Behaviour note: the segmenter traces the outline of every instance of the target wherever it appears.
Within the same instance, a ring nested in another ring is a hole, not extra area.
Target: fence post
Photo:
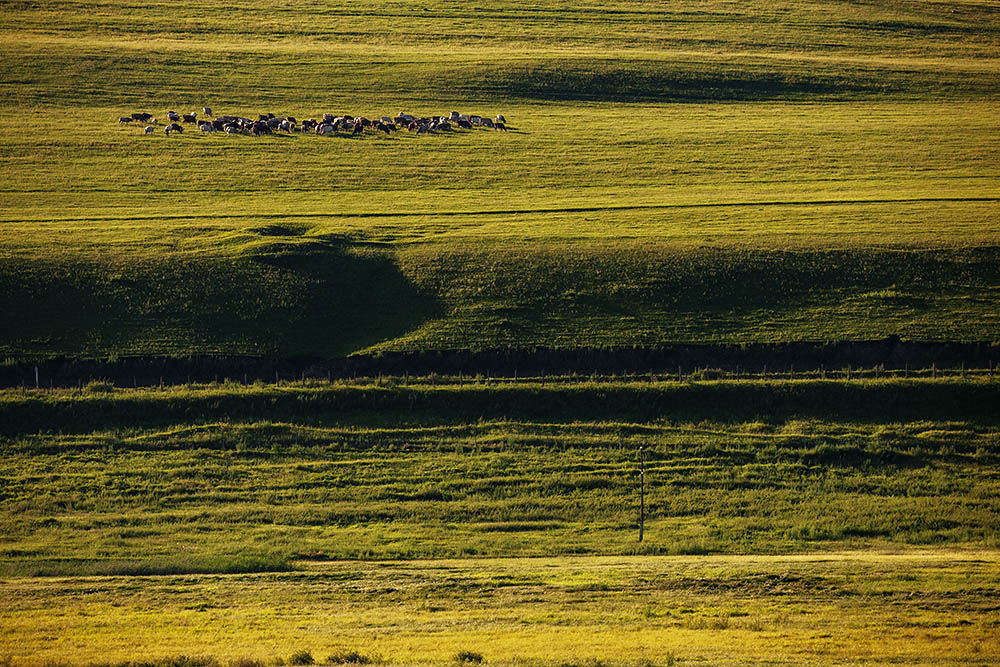
[[[644,448],[640,447],[639,451],[640,457],[640,505],[639,528],[639,533],[638,540],[640,544],[643,540],[644,526],[644,473]]]

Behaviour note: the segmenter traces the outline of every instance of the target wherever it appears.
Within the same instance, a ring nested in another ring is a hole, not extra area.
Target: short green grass
[[[285,2],[262,22],[220,5],[193,8],[155,2],[132,6],[93,0],[80,4],[48,0],[9,7],[1,27],[6,111],[0,118],[0,310],[11,315],[0,332],[0,353],[6,357],[190,354],[341,355],[363,351],[551,345],[568,347],[696,342],[872,339],[892,335],[929,340],[994,340],[997,336],[997,108],[999,19],[989,3],[697,3],[663,6],[632,2],[610,8],[514,2],[422,7],[388,1],[352,8]],[[197,110],[204,104],[221,113],[443,113],[452,109],[506,114],[514,131],[354,139],[309,137],[146,136],[115,119],[131,110]]]

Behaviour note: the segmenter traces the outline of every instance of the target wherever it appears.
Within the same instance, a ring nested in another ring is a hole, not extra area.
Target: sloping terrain
[[[548,3],[437,4],[433,9],[393,2],[341,7],[292,2],[270,7],[264,21],[223,4],[180,8],[168,3],[46,2],[10,5],[0,26],[5,113],[0,120],[0,328],[0,354],[8,358],[213,354],[337,357],[361,351],[813,340],[995,340],[997,336],[997,108],[1000,18],[992,3],[628,3],[611,7]],[[205,136],[194,127],[172,137],[116,122],[131,111],[199,111],[204,104],[219,114],[431,114],[455,111],[506,115],[511,131],[463,130],[427,136]]]

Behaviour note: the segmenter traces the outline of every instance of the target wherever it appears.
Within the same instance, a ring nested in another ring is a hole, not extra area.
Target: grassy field
[[[583,5],[562,0],[416,4],[382,0],[356,5],[287,0],[268,5],[40,0],[4,4],[0,34],[0,361],[205,355],[340,357],[362,353],[856,340],[997,341],[1000,297],[1000,9],[990,1],[627,2]],[[405,381],[191,386],[128,390],[95,381],[78,390],[0,391],[0,666],[279,667],[306,650],[320,663],[475,664],[475,654],[504,667],[664,667],[675,664],[996,663],[1000,549],[998,386],[990,369],[973,378],[957,366],[953,377],[785,380],[519,383]],[[173,135],[116,123],[123,113],[201,110],[225,114],[504,113],[511,130],[358,137]],[[639,448],[645,457],[645,541],[636,542]]]
[[[161,391],[6,393],[0,407],[5,425],[2,506],[5,568],[9,574],[70,574],[278,569],[303,556],[343,559],[607,554],[764,553],[918,545],[998,546],[997,448],[996,382],[984,380],[872,382],[728,382],[510,387],[227,387]],[[639,448],[647,458],[647,540],[636,544]]]
[[[215,667],[179,662],[176,655],[204,656],[234,667],[254,659],[270,666],[306,649],[320,662],[350,661],[355,651],[379,664],[448,664],[459,651],[475,652],[497,665],[605,665],[862,663],[991,664],[1000,655],[995,633],[1000,531],[997,382],[989,378],[538,384],[395,385],[347,384],[224,385],[131,390],[95,384],[83,390],[7,391],[0,394],[0,600],[0,657],[18,665],[167,661],[161,667]],[[645,459],[645,540],[637,542],[639,448]]]
[[[16,324],[0,328],[0,354],[10,358],[207,353],[338,356],[360,351],[434,349],[853,339],[992,340],[997,338],[998,151],[997,110],[1000,18],[989,3],[693,3],[668,7],[635,2],[608,8],[510,2],[426,8],[384,1],[359,8],[284,2],[262,21],[222,5],[179,10],[172,4],[44,1],[10,6],[0,26],[5,112],[0,117],[0,307]],[[131,110],[197,110],[204,104],[221,113],[441,113],[456,110],[506,114],[514,131],[352,139],[315,137],[146,136],[115,119]]]
[[[896,553],[830,553],[817,556],[604,557],[347,563],[310,563],[297,572],[265,575],[155,577],[144,580],[120,577],[0,580],[0,592],[7,597],[0,633],[13,655],[34,654],[40,660],[111,663],[186,655],[214,657],[226,666],[258,660],[269,665],[306,650],[319,662],[367,659],[396,664],[457,664],[451,657],[462,651],[480,654],[489,665],[545,667],[559,665],[936,664],[990,665],[1000,658],[995,611],[1000,575],[997,551],[924,549]]]
[[[205,387],[159,391],[5,392],[0,405],[7,434],[2,444],[0,530],[4,536],[0,588],[7,610],[0,624],[0,645],[16,663],[144,661],[181,654],[270,661],[307,649],[320,661],[355,650],[377,662],[443,664],[462,649],[480,653],[492,664],[671,664],[674,660],[738,665],[766,659],[780,664],[900,661],[988,664],[997,658],[993,612],[998,583],[997,474],[996,383],[985,380],[740,382],[640,385],[368,387],[364,386]],[[636,543],[638,448],[646,456],[646,540]],[[946,401],[941,421],[913,418]],[[602,421],[599,407],[620,419]]]

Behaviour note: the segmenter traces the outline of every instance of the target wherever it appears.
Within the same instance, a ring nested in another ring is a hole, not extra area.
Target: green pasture
[[[0,117],[0,310],[0,354],[10,358],[221,353],[338,356],[358,351],[850,339],[994,340],[997,336],[997,92],[1000,19],[990,3],[626,3],[612,7],[512,2],[419,6],[385,1],[360,7],[288,2],[255,12],[220,4],[182,8],[170,3],[47,2],[11,4],[0,23],[0,88],[7,103]],[[146,135],[116,119],[132,111],[198,110],[207,104],[218,114],[435,114],[455,110],[508,117],[510,133],[477,130],[422,137],[204,136],[191,126],[182,136]]]
[[[998,536],[996,394],[995,380],[919,380],[583,384],[567,386],[359,386],[211,387],[159,390],[5,392],[3,397],[2,522],[6,574],[123,574],[281,570],[302,558],[407,559],[428,557],[747,553],[902,547],[908,545],[996,546]],[[646,459],[646,540],[637,544],[639,449]]]

